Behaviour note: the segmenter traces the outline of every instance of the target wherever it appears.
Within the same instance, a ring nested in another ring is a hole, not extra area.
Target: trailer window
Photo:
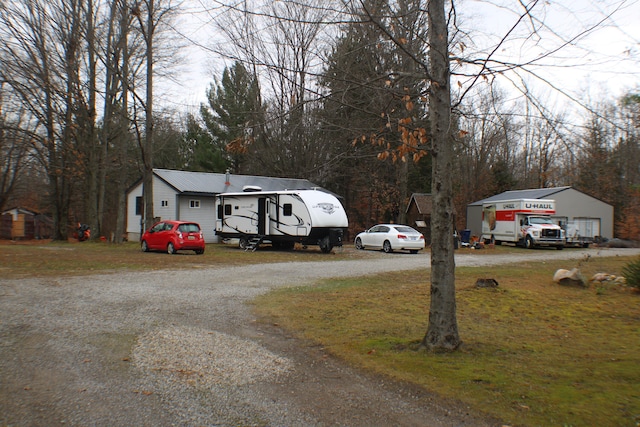
[[[225,215],[231,215],[232,213],[232,208],[231,204],[226,204],[224,207],[224,211]]]
[[[292,214],[292,204],[290,203],[287,203],[283,204],[283,215],[286,216],[291,216]]]

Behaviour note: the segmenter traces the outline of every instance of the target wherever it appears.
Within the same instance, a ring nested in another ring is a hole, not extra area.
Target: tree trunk
[[[151,226],[154,220],[153,195],[153,149],[154,144],[153,139],[154,133],[153,110],[153,62],[154,12],[154,0],[149,0],[148,4],[146,32],[146,80],[145,131],[145,139],[143,155],[143,162],[144,166],[143,177],[143,186],[145,229]]]
[[[451,173],[452,169],[453,151],[451,132],[451,111],[450,74],[448,50],[448,34],[444,0],[430,0],[428,4],[430,50],[429,55],[431,77],[429,97],[429,116],[431,131],[433,166],[432,173],[432,208],[431,231],[432,244],[431,257],[431,297],[428,329],[422,343],[427,348],[437,350],[456,350],[461,343],[458,333],[456,314],[455,285],[455,268],[453,238],[453,197]]]

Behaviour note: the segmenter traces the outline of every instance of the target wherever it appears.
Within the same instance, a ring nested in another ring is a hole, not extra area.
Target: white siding
[[[127,197],[127,213],[126,230],[128,241],[139,241],[141,236],[141,216],[136,214],[136,197],[142,197],[142,182],[130,191]]]
[[[216,201],[213,197],[201,196],[193,196],[181,195],[179,198],[179,219],[181,220],[198,222],[203,232],[206,243],[213,243],[218,241],[217,237],[215,234],[215,223],[216,219],[214,202]],[[190,200],[199,200],[200,208],[190,208]]]
[[[167,184],[161,179],[154,175],[153,184],[154,214],[154,218],[159,218],[159,220],[173,220],[182,219],[178,217],[179,207],[177,204],[177,194],[175,189]],[[166,206],[162,206],[162,201],[168,202]],[[153,224],[149,224],[150,227]]]

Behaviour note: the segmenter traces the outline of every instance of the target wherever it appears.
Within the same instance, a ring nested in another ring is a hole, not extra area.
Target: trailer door
[[[266,228],[268,211],[267,206],[267,197],[260,197],[258,200],[258,234],[263,236],[267,234]]]

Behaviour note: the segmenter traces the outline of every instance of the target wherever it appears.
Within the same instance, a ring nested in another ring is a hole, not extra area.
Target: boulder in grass
[[[562,285],[573,286],[586,287],[587,284],[581,275],[579,270],[576,267],[570,270],[562,269],[557,270],[554,275],[553,281]]]
[[[498,287],[498,283],[495,279],[491,278],[480,278],[476,280],[475,286],[481,288],[493,288]]]

